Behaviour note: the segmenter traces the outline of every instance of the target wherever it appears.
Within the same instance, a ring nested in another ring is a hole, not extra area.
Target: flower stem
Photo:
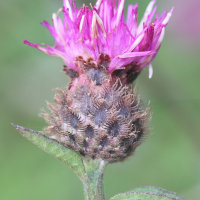
[[[103,177],[104,170],[107,163],[106,161],[100,159],[96,160],[94,160],[83,158],[83,162],[85,167],[86,175],[87,173],[87,184],[84,184],[84,186],[85,200],[105,200],[104,186]]]

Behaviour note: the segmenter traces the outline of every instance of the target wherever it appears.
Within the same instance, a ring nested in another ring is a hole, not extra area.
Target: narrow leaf
[[[70,166],[84,183],[84,180],[86,180],[85,168],[82,161],[81,157],[75,152],[66,147],[64,144],[60,143],[54,139],[47,136],[40,132],[35,131],[16,125],[12,124],[20,133],[21,135],[25,137],[33,143],[48,153],[54,156],[58,159]]]
[[[130,192],[128,193],[137,192],[147,192],[153,194],[165,195],[166,196],[170,198],[174,198],[180,200],[186,200],[186,199],[175,193],[170,191],[168,191],[164,189],[151,186],[143,186],[145,187],[140,187],[133,189],[127,192]]]

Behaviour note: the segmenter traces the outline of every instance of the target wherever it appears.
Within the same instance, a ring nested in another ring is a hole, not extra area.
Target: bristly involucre
[[[80,58],[76,60],[78,66],[83,73],[72,72],[65,65],[64,72],[78,75],[72,77],[68,87],[66,90],[56,89],[55,104],[49,104],[49,108],[52,114],[44,113],[43,115],[49,125],[45,130],[46,134],[50,135],[60,142],[77,152],[82,156],[88,156],[93,159],[97,159],[101,158],[110,162],[120,161],[130,155],[143,140],[148,132],[147,124],[150,117],[149,109],[142,109],[140,100],[137,96],[137,92],[132,90],[131,84],[127,84],[122,77],[109,74],[104,67],[91,60],[87,62]]]
[[[77,152],[82,156],[88,156],[92,159],[103,159],[109,162],[121,161],[133,153],[135,149],[144,139],[148,128],[147,124],[150,117],[149,108],[145,109],[141,104],[139,97],[137,97],[137,92],[132,90],[132,84],[145,66],[149,65],[150,78],[153,72],[151,62],[155,57],[161,45],[164,35],[165,28],[172,14],[173,8],[168,14],[166,11],[159,17],[157,14],[153,23],[151,22],[156,11],[155,0],[150,2],[139,25],[137,27],[137,15],[138,5],[128,5],[126,21],[124,17],[124,0],[119,1],[116,7],[116,0],[98,0],[94,6],[90,8],[84,5],[78,10],[74,1],[64,0],[64,7],[57,14],[53,14],[53,26],[51,26],[45,21],[41,24],[48,28],[55,40],[55,45],[52,47],[45,44],[33,44],[25,40],[24,43],[34,47],[50,55],[61,57],[64,61],[66,65],[63,70],[70,78],[70,82],[66,90],[56,89],[55,104],[49,104],[50,114],[44,112],[44,117],[49,125],[45,130],[46,133],[60,142],[69,148]],[[64,14],[64,24],[58,14],[62,10]]]

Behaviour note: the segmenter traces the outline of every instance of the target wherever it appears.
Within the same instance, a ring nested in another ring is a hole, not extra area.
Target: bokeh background
[[[54,93],[52,89],[58,87],[64,88],[68,84],[68,79],[62,71],[63,61],[59,58],[49,56],[35,49],[23,44],[24,38],[34,43],[44,43],[53,45],[54,41],[47,29],[38,23],[45,19],[50,22],[52,13],[57,11],[62,5],[62,0],[1,0],[0,5],[0,113],[0,200],[7,200],[41,200],[60,200],[83,199],[83,193],[82,184],[71,169],[60,161],[44,152],[21,136],[10,124],[14,123],[35,130],[41,131],[46,124],[44,120],[39,116],[40,108],[46,108],[46,101],[53,102]],[[145,69],[136,82],[139,89],[139,93],[145,104],[150,103],[153,113],[151,124],[152,130],[149,138],[136,150],[135,155],[129,158],[125,162],[108,165],[105,172],[105,182],[106,200],[118,193],[125,192],[135,187],[149,185],[160,187],[175,192],[192,200],[200,200],[200,137],[199,132],[200,124],[200,94],[199,90],[200,76],[200,11],[200,0],[157,0],[159,15],[165,10],[170,10],[174,5],[175,9],[166,31],[165,37],[159,53],[153,64],[154,74],[152,79],[148,80],[148,69]],[[149,0],[138,0],[139,6],[139,22],[142,17]],[[135,0],[126,0],[126,6],[130,3],[136,4]],[[84,3],[80,1],[76,3],[79,7]],[[88,0],[84,2],[88,5]],[[94,1],[90,2],[94,5]]]

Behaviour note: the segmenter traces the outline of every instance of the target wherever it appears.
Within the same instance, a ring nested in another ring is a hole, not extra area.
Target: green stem
[[[84,184],[84,186],[85,200],[105,200],[104,185],[103,179],[103,175],[105,167],[107,164],[107,162],[103,160],[94,160],[83,158],[83,162],[85,167],[86,175],[87,173],[87,181],[86,179],[87,184]]]

